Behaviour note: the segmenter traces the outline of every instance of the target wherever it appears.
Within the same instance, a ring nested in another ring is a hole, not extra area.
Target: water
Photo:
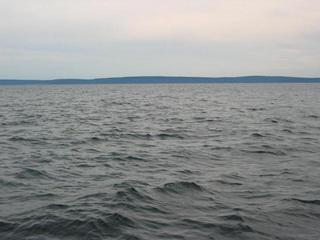
[[[50,86],[17,86],[0,88],[0,239],[56,240],[95,239],[286,239],[320,239],[320,84],[212,84],[208,85],[140,85]]]

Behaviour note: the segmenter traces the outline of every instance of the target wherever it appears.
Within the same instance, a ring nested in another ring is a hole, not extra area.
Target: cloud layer
[[[57,0],[53,1],[35,0],[22,1],[16,0],[2,0],[0,6],[0,78],[32,78],[43,79],[61,77],[91,77],[137,75],[190,75],[194,76],[249,75],[254,74],[316,76],[320,76],[320,26],[320,2],[316,0],[227,0],[165,0],[157,2],[148,0]]]

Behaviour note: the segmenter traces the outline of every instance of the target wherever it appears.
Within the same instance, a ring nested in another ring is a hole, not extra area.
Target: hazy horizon
[[[202,78],[214,79],[235,78],[233,79],[250,78],[267,78],[265,79],[272,78],[285,78],[292,79],[290,78],[305,79],[320,79],[320,76],[308,77],[310,76],[283,76],[269,75],[271,76],[265,75],[255,75],[223,76],[199,76],[171,75],[173,76],[167,75],[131,75],[133,76],[128,75],[126,76],[109,76],[105,77],[101,76],[102,77],[84,78],[76,78],[72,77],[68,78],[52,78],[48,79],[44,78],[42,79],[12,78],[8,79],[0,78],[0,81],[5,80],[27,81],[45,81],[66,80],[92,80],[107,79],[105,80],[112,79],[124,79],[129,78],[127,79],[134,78],[179,78],[185,78],[204,79]]]
[[[315,0],[305,1],[300,0],[266,1],[233,0],[229,1],[213,0],[186,1],[179,0],[155,2],[144,0],[133,1],[71,0],[44,1],[36,0],[24,1],[0,1],[0,79],[46,79],[69,78],[88,78],[134,76],[186,76],[197,77],[206,76],[211,77],[261,75],[308,77],[320,77],[320,31],[318,25],[320,21],[320,2]]]

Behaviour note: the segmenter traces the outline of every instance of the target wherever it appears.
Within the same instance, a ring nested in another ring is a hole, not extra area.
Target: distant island
[[[172,84],[198,84],[221,83],[320,83],[320,78],[293,77],[279,76],[252,76],[230,77],[185,77],[163,76],[136,76],[134,77],[116,77],[106,78],[84,79],[64,79],[42,80],[26,80],[4,79],[0,79],[0,85],[51,85],[74,84]]]

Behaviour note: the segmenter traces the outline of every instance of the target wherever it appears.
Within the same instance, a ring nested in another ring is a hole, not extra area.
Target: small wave
[[[265,136],[259,133],[254,133],[250,135],[253,137],[257,137],[258,138],[263,137]]]
[[[24,142],[36,144],[41,144],[44,142],[40,140],[45,140],[43,139],[37,139],[27,138],[15,136],[12,137],[11,138],[10,136],[9,141],[16,142]]]
[[[50,214],[39,216],[34,216],[22,219],[14,219],[15,223],[0,222],[0,229],[3,228],[5,233],[12,232],[7,234],[9,239],[24,239],[31,236],[34,238],[42,236],[53,236],[62,238],[81,239],[102,239],[108,237],[115,237],[124,234],[124,230],[128,228],[133,228],[137,227],[135,222],[122,214],[116,213],[110,213],[100,217],[96,217],[68,218]]]
[[[130,155],[128,156],[121,156],[121,154],[117,155],[116,157],[112,157],[112,160],[121,162],[136,161],[147,161],[146,159],[139,157]]]
[[[51,193],[41,193],[39,194],[33,194],[29,197],[32,199],[47,200],[51,199],[52,201],[52,199],[57,197],[58,195]]]
[[[128,116],[127,119],[133,122],[138,120],[142,118],[139,116]]]
[[[93,148],[88,148],[84,149],[85,152],[90,153],[101,153],[101,151],[97,149]]]
[[[94,137],[94,139],[91,138],[91,141],[101,142],[102,141],[107,141],[110,139],[132,139],[145,140],[149,140],[156,137],[148,133],[144,134],[145,133],[124,133],[117,131],[114,132],[108,133],[102,133],[99,135],[103,137]]]
[[[277,176],[277,174],[269,173],[265,173],[267,174],[260,174],[259,177],[272,177]]]
[[[265,122],[276,123],[282,123],[280,122],[285,123],[293,123],[295,122],[289,119],[276,117],[274,118],[265,118],[264,120]]]
[[[258,192],[254,193],[256,192],[247,191],[242,192],[244,193],[244,198],[249,199],[259,199],[263,198],[264,199],[274,197],[274,194],[270,193]]]
[[[244,218],[238,214],[228,214],[224,215],[220,215],[219,218],[223,219],[221,220],[230,221],[235,221],[244,222]]]
[[[168,118],[163,121],[170,122],[174,122],[172,123],[179,122],[183,122],[183,119],[181,118],[171,117],[173,118]]]
[[[90,140],[88,141],[97,142],[104,142],[108,140],[106,138],[96,137],[92,137],[88,139]]]
[[[308,118],[315,119],[319,119],[320,117],[320,116],[313,114],[311,114],[306,117]]]
[[[9,232],[13,231],[17,226],[17,224],[7,221],[4,221],[0,220],[0,233]]]
[[[218,231],[220,233],[225,236],[237,235],[245,233],[251,233],[255,231],[248,225],[243,223],[241,220],[243,220],[241,217],[229,216],[227,220],[230,221],[234,221],[237,219],[236,221],[240,221],[241,222],[236,224],[228,223],[214,223],[203,221],[196,220],[192,219],[183,219],[183,223],[189,227],[187,228],[200,229],[204,230],[206,229],[210,229],[210,230],[214,229]]]
[[[193,192],[195,191],[200,192],[204,191],[203,187],[202,187],[194,182],[173,182],[171,183],[167,183],[162,187],[158,187],[157,190],[161,192],[171,192],[176,193],[191,192],[189,191]]]
[[[146,161],[146,159],[140,157],[134,156],[129,155],[129,156],[126,157],[125,160],[134,161]]]
[[[245,179],[246,178],[240,175],[236,172],[231,172],[233,173],[225,174],[221,174],[221,177],[231,179],[238,180],[240,181]]]
[[[263,111],[267,109],[265,108],[247,108],[247,110],[252,111]]]
[[[285,169],[279,173],[282,175],[288,175],[295,174],[293,172],[288,169]]]
[[[103,192],[99,192],[97,193],[93,193],[87,194],[78,198],[77,200],[84,200],[86,201],[94,199],[104,199],[104,200],[108,199],[108,196],[109,194]]]
[[[265,118],[264,120],[265,122],[278,123],[279,121],[275,119],[271,118]]]
[[[1,125],[4,126],[14,126],[29,125],[35,125],[37,124],[33,121],[29,121],[23,120],[21,121],[6,122],[2,122]]]
[[[16,181],[1,179],[0,177],[0,186],[5,187],[13,187],[24,186],[25,184],[18,182],[14,182]]]
[[[284,128],[286,129],[282,129],[282,131],[288,133],[293,134],[294,132],[290,129]]]
[[[162,139],[160,140],[165,140],[173,138],[174,139],[183,139],[186,137],[179,134],[174,134],[164,133],[160,133],[162,134],[157,134],[156,137]]]
[[[194,174],[194,172],[190,170],[186,170],[188,169],[179,171],[179,173],[185,174],[188,175]]]
[[[113,199],[113,201],[117,201],[115,202],[122,201],[127,201],[131,202],[136,200],[143,201],[152,201],[153,199],[149,196],[142,193],[137,190],[136,188],[131,187],[126,189],[118,191],[117,191]]]
[[[242,150],[247,153],[258,154],[266,154],[278,156],[283,156],[287,155],[286,153],[280,150],[276,150],[272,151],[268,150]]]
[[[187,218],[182,220],[183,223],[188,225],[189,227],[202,229],[207,228],[213,229],[217,227],[218,225],[214,223],[202,221],[197,220],[193,219],[192,219]]]
[[[214,181],[220,184],[227,185],[236,186],[240,186],[244,184],[237,182],[233,182],[222,180],[216,180]]]
[[[120,183],[116,183],[112,186],[115,188],[118,189],[128,189],[132,187],[133,185],[136,186],[140,185],[141,186],[149,186],[149,183],[144,181],[136,180],[126,180],[128,181],[124,181]]]
[[[117,210],[121,209],[127,211],[127,210],[132,211],[149,214],[168,214],[169,212],[165,210],[155,206],[151,204],[145,203],[140,204],[136,202],[134,203],[129,201],[123,202],[125,201],[121,201],[119,202],[109,203],[108,206],[112,209],[117,209]]]
[[[194,119],[197,123],[208,122],[213,122],[216,120],[205,117],[193,117],[193,121]]]
[[[225,146],[221,147],[223,146],[215,146],[217,147],[212,147],[211,150],[222,150],[229,151],[233,149],[232,147]]]
[[[82,168],[95,168],[96,166],[91,164],[83,163],[79,164],[78,163],[77,167]]]
[[[45,207],[46,209],[57,210],[62,210],[67,209],[71,206],[64,204],[60,204],[56,203],[54,204],[50,204]]]
[[[318,199],[310,200],[295,198],[291,198],[287,200],[296,201],[307,204],[320,205],[320,200]]]
[[[220,224],[218,229],[219,229],[220,232],[225,235],[236,234],[240,234],[248,232],[254,232],[254,231],[249,225],[241,223],[235,225],[227,224]]]
[[[149,140],[153,138],[153,136],[152,135],[148,133],[144,134],[139,133],[135,133],[133,134],[127,134],[123,135],[125,134],[121,135],[125,138],[130,138],[144,140]]]
[[[39,170],[30,168],[27,168],[15,174],[17,178],[28,179],[37,178],[48,179],[52,177],[47,173],[47,172],[43,170]]]

